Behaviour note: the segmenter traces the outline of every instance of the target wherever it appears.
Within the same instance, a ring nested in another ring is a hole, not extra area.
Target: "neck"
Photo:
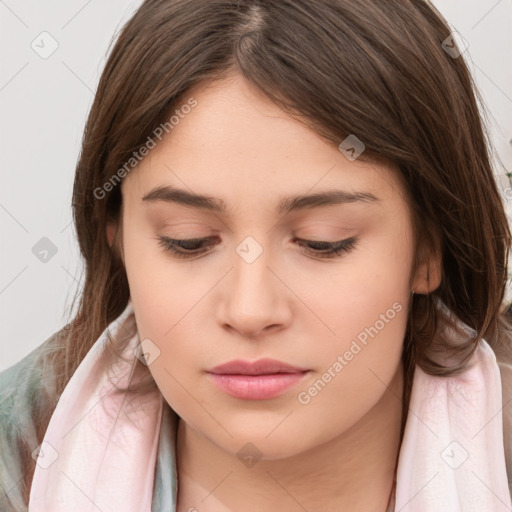
[[[402,417],[403,369],[401,363],[391,383],[379,401],[363,418],[347,431],[330,441],[305,452],[284,459],[270,460],[262,459],[250,468],[244,467],[236,457],[222,449],[193,429],[180,419],[177,436],[178,498],[177,512],[227,512],[242,510],[246,512],[288,510],[326,510],[370,512],[386,512],[393,486],[400,443]]]

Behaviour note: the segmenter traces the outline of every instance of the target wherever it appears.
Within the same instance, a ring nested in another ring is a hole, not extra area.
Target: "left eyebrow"
[[[373,194],[365,191],[353,192],[344,191],[335,189],[308,195],[303,195],[287,197],[280,199],[276,209],[279,214],[284,214],[294,211],[340,204],[357,202],[372,203],[378,202],[381,200]],[[160,201],[169,202],[220,213],[226,213],[227,207],[225,201],[219,198],[189,192],[184,190],[169,186],[158,186],[143,196],[142,200],[150,202]]]

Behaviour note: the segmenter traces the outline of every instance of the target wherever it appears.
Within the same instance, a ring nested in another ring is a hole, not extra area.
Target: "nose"
[[[264,250],[260,256],[251,262],[236,254],[234,258],[233,268],[223,281],[222,295],[217,312],[219,322],[224,328],[234,331],[247,338],[255,338],[262,334],[277,331],[286,327],[291,322],[291,311],[290,302],[292,294],[290,290],[286,285],[286,280],[273,269],[270,254]]]

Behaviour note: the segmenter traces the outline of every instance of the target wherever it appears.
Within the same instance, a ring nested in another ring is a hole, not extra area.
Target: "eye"
[[[209,246],[212,245],[212,237],[188,239],[183,240],[170,238],[165,236],[158,236],[159,245],[177,257],[182,258],[190,258],[207,252]],[[293,239],[300,246],[305,246],[307,251],[321,258],[333,258],[343,253],[347,253],[354,248],[357,240],[353,237],[344,240],[332,242],[324,241],[318,241],[299,239]]]
[[[188,258],[202,254],[206,252],[211,244],[212,237],[202,238],[190,238],[186,240],[179,240],[160,235],[158,238],[159,244],[167,251],[171,251],[177,258]],[[306,247],[307,251],[321,258],[334,258],[344,253],[350,252],[355,246],[357,238],[353,237],[333,242],[328,242],[313,240],[304,240],[300,238],[295,238],[295,242],[301,246]]]
[[[166,250],[172,252],[176,257],[185,258],[199,255],[207,251],[208,245],[212,245],[210,244],[206,245],[212,238],[198,238],[182,240],[174,239],[164,236],[158,236],[159,244],[161,246]]]
[[[189,258],[200,255],[208,251],[208,247],[213,244],[214,237],[200,238],[190,238],[186,240],[178,240],[164,236],[157,237],[160,246],[171,253],[178,258]],[[299,245],[306,248],[308,252],[319,258],[334,258],[344,253],[348,253],[354,248],[357,240],[354,237],[334,242],[326,242],[314,240],[304,240],[300,238],[295,238],[294,241]]]
[[[301,246],[306,246],[308,252],[312,252],[316,256],[322,258],[333,258],[339,256],[343,253],[348,253],[354,248],[357,241],[355,237],[352,237],[347,239],[333,242],[296,239],[294,240]]]

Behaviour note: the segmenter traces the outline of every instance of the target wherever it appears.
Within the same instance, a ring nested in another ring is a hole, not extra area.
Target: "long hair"
[[[461,371],[483,337],[497,353],[507,352],[512,343],[502,311],[511,234],[492,169],[490,143],[478,111],[481,101],[463,57],[445,50],[452,29],[436,9],[425,0],[167,0],[146,0],[121,30],[106,62],[85,128],[75,177],[72,206],[78,241],[85,264],[84,284],[77,301],[76,315],[65,330],[62,346],[51,355],[57,372],[56,393],[60,393],[96,339],[127,305],[130,292],[117,238],[111,248],[106,238],[106,222],[118,220],[122,199],[120,186],[105,186],[161,126],[188,99],[187,92],[194,84],[217,81],[237,71],[284,111],[305,123],[335,146],[353,133],[366,144],[361,159],[389,161],[396,165],[407,190],[414,223],[415,267],[426,256],[422,246],[438,247],[443,260],[441,285],[430,294],[413,295],[402,355],[406,372],[404,404],[408,398],[415,364],[430,374],[447,376]],[[458,354],[459,363],[447,368],[435,360],[430,350],[438,322],[435,298],[441,299],[458,318],[475,330],[476,335],[463,345],[446,349]],[[40,432],[43,436],[51,411],[39,419]]]

